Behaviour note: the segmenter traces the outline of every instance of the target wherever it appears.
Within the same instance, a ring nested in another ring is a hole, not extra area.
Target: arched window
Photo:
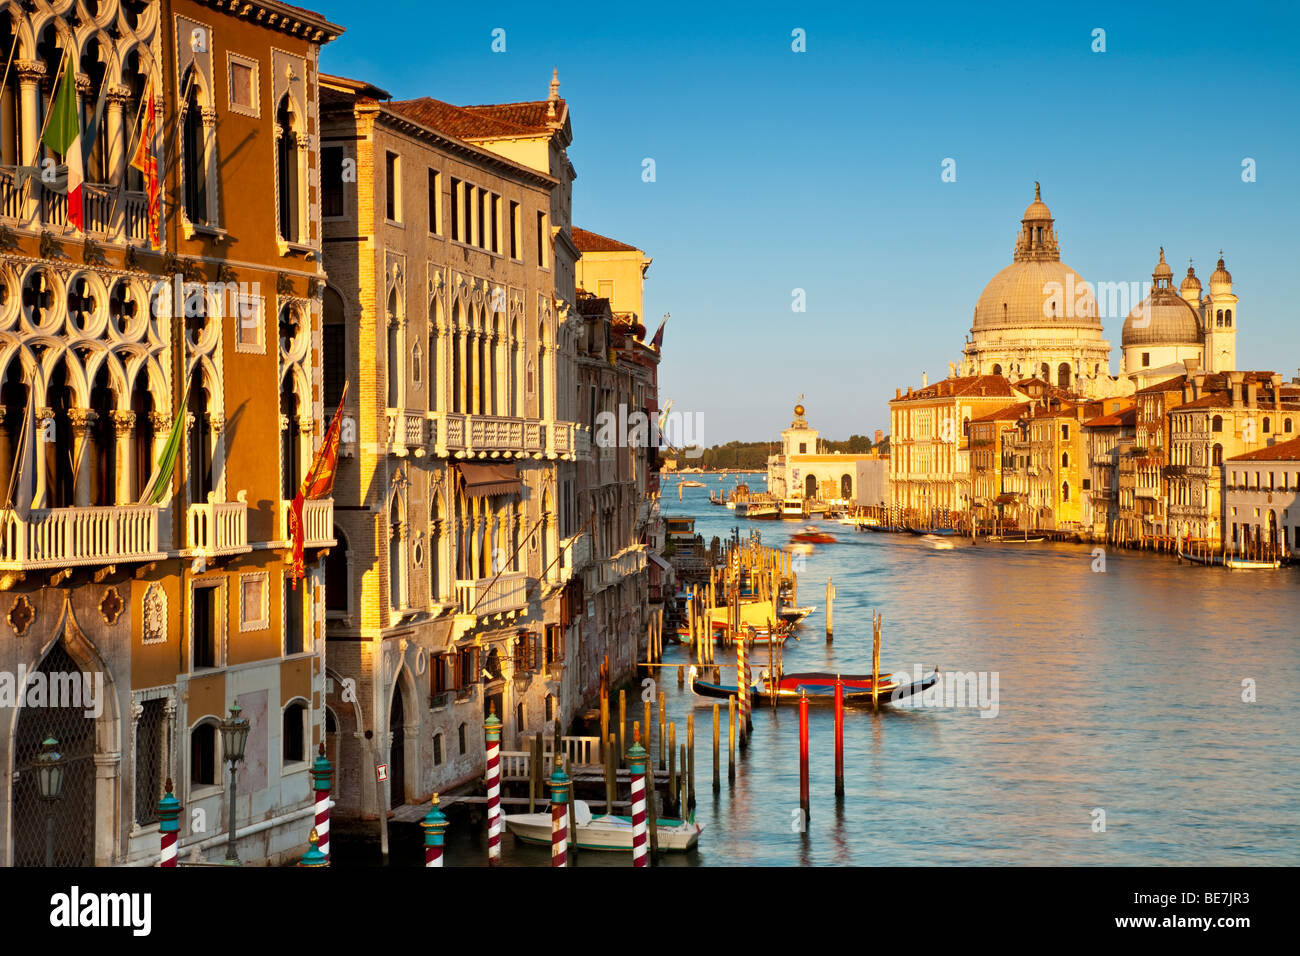
[[[389,602],[391,611],[406,608],[405,577],[406,570],[402,544],[405,531],[403,519],[401,496],[394,491],[389,510]]]
[[[429,584],[431,601],[435,603],[439,602],[444,592],[442,578],[444,539],[443,512],[440,494],[436,492],[431,496],[429,524]]]
[[[387,403],[390,408],[402,408],[403,363],[401,348],[401,323],[399,313],[398,295],[396,287],[390,290],[387,302]]]
[[[299,440],[299,405],[292,374],[287,372],[283,377],[280,397],[281,413],[284,423],[282,434],[281,458],[282,462],[282,484],[281,495],[284,500],[292,500],[297,494],[303,475],[300,465]]]
[[[1223,420],[1221,415],[1215,415],[1212,419],[1212,432],[1217,433],[1221,433],[1223,430]]]
[[[1063,452],[1061,456],[1061,466],[1065,468],[1069,467],[1069,456],[1068,452]]]
[[[195,726],[190,733],[190,781],[192,786],[207,786],[219,784],[220,779],[218,768],[218,734],[217,721],[208,718]]]
[[[1225,310],[1224,317],[1224,324],[1226,328],[1232,328],[1232,313],[1231,309],[1227,309],[1229,310]]]
[[[433,762],[435,766],[441,766],[443,759],[443,733],[435,733],[433,740]]]
[[[1067,363],[1061,363],[1058,367],[1058,386],[1062,388],[1069,388],[1071,380],[1071,366]]]
[[[116,424],[114,417],[116,398],[109,380],[108,366],[104,363],[97,373],[91,390],[90,408],[95,417],[91,426],[91,434],[93,450],[90,497],[90,504],[102,506],[117,504],[117,482],[118,472]]]
[[[76,505],[76,477],[74,465],[73,424],[71,415],[76,401],[68,381],[66,358],[58,360],[50,375],[46,387],[46,401],[53,414],[54,435],[55,440],[52,446],[45,444],[45,456],[48,506],[53,508],[70,507]]]
[[[814,499],[817,497],[817,481],[815,475],[809,474],[805,480],[805,498]]]
[[[1218,466],[1223,465],[1223,446],[1216,443],[1212,449],[1212,464]]]
[[[1002,375],[1002,365],[995,363],[992,368],[992,375]]]
[[[1283,420],[1283,433],[1291,433],[1293,429],[1292,422],[1292,418],[1287,418]]]
[[[99,38],[92,36],[85,44],[79,63],[80,73],[90,77],[90,89],[80,97],[80,127],[83,131],[88,129],[93,121],[96,105],[103,93],[103,86],[106,70],[106,54]],[[109,181],[106,166],[105,136],[96,135],[93,141],[87,144],[89,151],[85,158],[83,173],[85,182],[94,183],[104,183]]]
[[[1271,418],[1266,415],[1263,419],[1262,428],[1262,432],[1267,434],[1271,432]]]
[[[1068,482],[1062,482],[1062,501],[1068,502],[1070,499],[1070,487]]]
[[[440,357],[442,338],[440,325],[441,319],[439,300],[434,297],[429,300],[428,313],[427,358],[428,400],[428,409],[433,412],[439,408],[439,394],[443,388],[439,377]]]
[[[298,138],[302,135],[301,124],[290,95],[286,92],[277,107],[275,129],[277,165],[278,220],[280,237],[287,242],[300,242],[302,238],[301,226],[303,203],[302,197],[304,177],[300,168]]]
[[[1223,327],[1224,323],[1224,314],[1222,309],[1216,311],[1216,327]]]
[[[464,411],[464,376],[463,369],[464,357],[462,352],[464,315],[461,303],[457,302],[453,307],[451,334],[451,352],[450,361],[451,369],[452,411],[459,413]]]
[[[207,128],[203,114],[205,103],[195,68],[191,67],[186,73],[181,89],[186,92],[181,125],[181,169],[183,181],[183,212],[190,222],[196,224],[207,224],[209,220],[209,185],[207,179]]]
[[[303,702],[292,702],[284,709],[282,719],[282,746],[283,764],[303,762],[307,759],[307,709]]]
[[[18,159],[21,154],[22,104],[18,71],[11,68],[3,77],[4,84],[0,94],[0,165],[15,167],[25,160]],[[8,63],[22,58],[22,52],[12,17],[7,13],[0,17],[0,55]]]

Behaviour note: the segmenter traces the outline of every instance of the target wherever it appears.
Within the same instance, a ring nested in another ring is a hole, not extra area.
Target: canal
[[[938,551],[912,537],[857,532],[850,527],[821,521],[839,542],[817,547],[799,575],[799,603],[819,606],[785,650],[785,670],[871,671],[871,611],[883,613],[882,671],[930,669],[986,675],[987,706],[851,709],[846,718],[846,793],[841,803],[834,796],[831,708],[811,708],[811,814],[805,825],[799,813],[797,709],[755,706],[752,743],[741,755],[735,784],[727,785],[724,725],[722,791],[711,787],[711,705],[667,677],[660,682],[683,740],[686,713],[695,712],[697,739],[697,820],[706,826],[697,852],[664,858],[667,865],[1124,864],[1293,865],[1300,861],[1300,709],[1300,570],[1241,572],[1181,565],[1172,558],[1108,549],[1100,562],[1089,545],[968,545]],[[783,547],[800,523],[737,521],[732,512],[708,503],[708,492],[735,482],[715,477],[677,498],[676,481],[664,483],[663,514],[693,514],[705,540],[758,530],[764,544]],[[478,827],[448,833],[447,865],[485,864],[484,836]],[[520,846],[505,836],[506,864],[546,866],[547,849]],[[395,836],[394,863],[419,863],[418,830]],[[834,641],[827,644],[823,611],[828,576],[836,586]],[[582,853],[578,865],[629,865],[627,855]],[[664,662],[687,661],[686,648],[668,646]]]

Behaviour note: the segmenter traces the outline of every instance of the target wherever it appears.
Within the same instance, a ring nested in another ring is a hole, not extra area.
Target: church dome
[[[1194,273],[1194,268],[1189,266],[1186,277],[1181,282],[1179,289],[1180,293],[1186,293],[1192,290],[1199,292],[1202,288],[1201,283]]]
[[[1221,255],[1218,260],[1216,270],[1211,274],[1210,281],[1211,293],[1222,293],[1231,291],[1232,279],[1231,275],[1225,267],[1224,260]]]
[[[1172,288],[1172,271],[1165,259],[1162,247],[1159,260],[1152,275],[1154,288],[1145,300],[1130,312],[1123,325],[1122,344],[1125,348],[1132,346],[1201,346],[1199,317],[1193,307]],[[1189,270],[1190,281],[1196,280]]]
[[[1050,210],[1042,200],[1039,184],[1035,182],[1035,197],[1026,209],[1016,243],[1012,263],[996,274],[985,287],[975,306],[972,331],[1063,327],[1101,330],[1096,302],[1091,289],[1080,275],[1061,261]]]

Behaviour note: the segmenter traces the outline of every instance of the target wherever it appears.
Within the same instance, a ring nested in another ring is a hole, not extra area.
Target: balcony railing
[[[148,233],[147,198],[143,192],[124,191],[107,184],[85,183],[82,188],[83,219],[86,233],[106,242],[144,242]],[[35,177],[27,184],[25,201],[14,170],[10,168],[0,169],[0,219],[8,225],[24,228],[62,227],[67,225],[67,195],[42,187],[39,177]]]
[[[191,504],[187,509],[186,524],[186,546],[189,550],[202,552],[212,555],[235,554],[251,551],[247,538],[248,510],[245,491],[241,490],[234,502],[216,502],[211,492],[207,504]]]
[[[582,570],[591,560],[591,536],[585,532],[573,537],[561,540],[560,544],[561,552],[559,567],[561,581],[567,581],[577,572]]]
[[[160,516],[165,509],[149,506],[128,505],[45,509],[34,510],[24,519],[15,511],[7,512],[0,526],[0,568],[12,570],[109,564],[122,562],[157,560],[166,556],[160,551],[159,536]]]
[[[638,573],[644,569],[646,560],[644,546],[633,546],[617,554],[604,559],[598,566],[598,574],[599,586],[603,587],[615,584],[627,577]]]
[[[402,457],[412,452],[418,457],[424,455],[425,445],[425,414],[420,412],[389,407],[386,411],[387,432],[389,453]]]
[[[457,599],[461,613],[482,616],[504,613],[521,609],[527,606],[527,575],[523,572],[500,573],[495,579],[490,577],[456,581]]]
[[[304,546],[310,548],[331,547],[337,543],[333,535],[333,498],[304,500],[302,512],[304,535]],[[281,537],[287,544],[290,540],[289,521],[290,501],[282,500],[280,504]]]

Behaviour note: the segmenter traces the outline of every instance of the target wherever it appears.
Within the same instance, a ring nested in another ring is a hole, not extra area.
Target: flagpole
[[[126,153],[128,169],[131,168],[135,154],[139,147],[143,132],[143,125],[140,120],[145,106],[152,95],[153,77],[151,76],[138,105],[131,136],[128,142],[129,148]],[[110,222],[114,220],[116,214],[118,203],[126,191],[126,182],[128,173],[124,173],[118,189],[114,194],[109,218]],[[189,85],[193,83],[192,71],[187,80],[187,84],[183,99],[188,99]],[[161,220],[162,188],[159,184],[159,211]],[[153,149],[156,144],[151,144],[151,154]]]
[[[36,140],[32,160],[24,165],[30,168],[38,158],[39,149],[43,141],[44,135],[53,111],[52,107],[59,88],[58,85],[63,79],[68,54],[68,50],[65,49],[61,58],[59,68],[54,80],[41,129]],[[19,204],[26,200],[27,187],[29,182],[32,177],[30,175],[24,178],[22,185],[22,191],[19,197]]]

